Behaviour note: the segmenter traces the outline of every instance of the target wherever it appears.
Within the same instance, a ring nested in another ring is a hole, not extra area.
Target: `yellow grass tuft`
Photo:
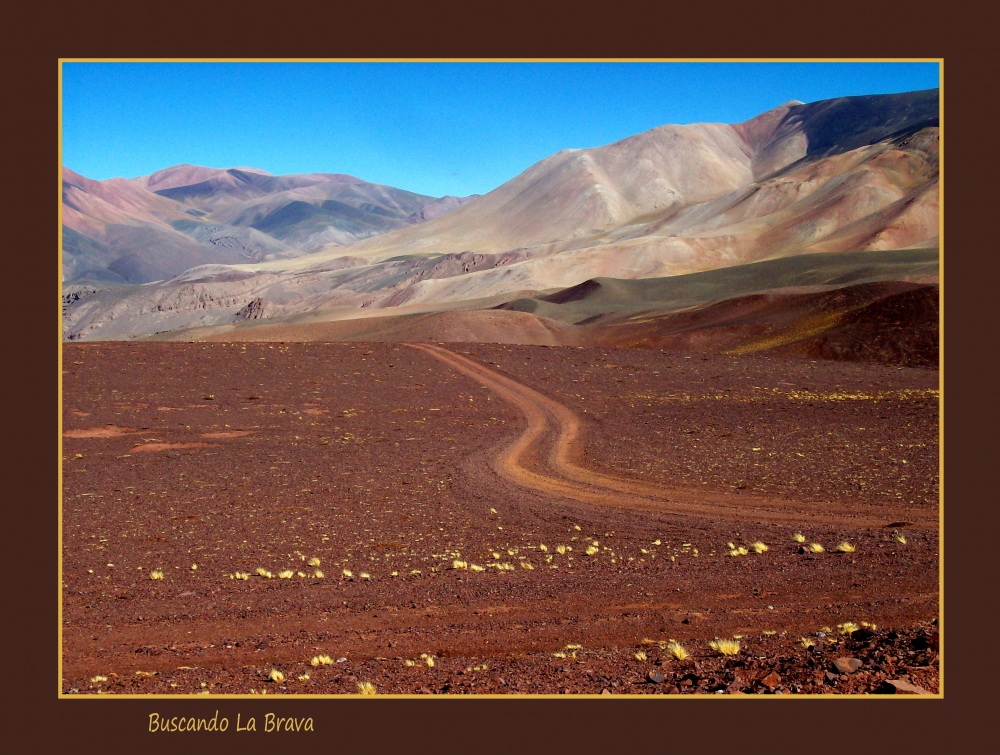
[[[321,561],[318,557],[313,557],[308,560],[307,564],[311,567],[318,567],[321,565]]]
[[[583,646],[580,644],[567,644],[564,649],[571,650],[578,650],[582,649]]]
[[[579,525],[574,525],[573,528],[576,531],[581,531],[581,529]]]
[[[455,559],[452,563],[452,568],[458,570],[463,570],[468,568],[467,562]]]
[[[317,569],[314,573],[314,578],[321,579],[325,578],[325,574],[320,570]]]
[[[901,535],[896,535],[895,537],[895,541],[901,544],[906,544],[907,542],[905,536]]]
[[[867,628],[871,630],[877,630],[877,624],[872,623],[864,621],[862,621],[861,624],[862,627]]]
[[[647,661],[647,656],[645,652],[640,650],[633,655],[637,661]]]
[[[760,541],[756,541],[750,545],[750,549],[759,554],[766,552],[768,549],[767,545]]]
[[[280,683],[284,681],[284,677],[283,673],[273,668],[270,672],[269,677],[270,680],[276,683]]]
[[[102,675],[98,675],[91,678],[90,682],[95,683],[106,682],[108,681],[108,677]]]
[[[305,572],[299,571],[297,574],[299,578],[305,578],[306,576]]]
[[[567,656],[565,652],[557,651],[559,652],[554,652],[552,655],[557,658],[566,658]]]
[[[433,656],[428,655],[425,659],[425,662],[428,667],[432,668],[435,666],[435,662]]]
[[[342,574],[343,578],[348,579],[354,578],[353,577],[353,573],[352,571],[348,569],[343,569]]]
[[[281,579],[289,579],[293,577],[295,573],[291,570],[287,570],[279,572],[278,577]]]
[[[836,546],[836,551],[844,553],[852,553],[856,551],[856,547],[848,542],[847,541],[843,541]]]
[[[795,533],[793,536],[793,540],[798,543],[804,543],[806,540],[805,536],[800,533]]]
[[[776,634],[776,630],[768,629],[764,629],[763,631],[762,629],[762,634],[766,636],[772,636]]]
[[[734,639],[717,639],[708,643],[711,649],[724,656],[731,656],[740,653],[740,642]]]
[[[334,663],[333,659],[327,655],[319,655],[313,657],[310,662],[313,667],[316,667],[328,665],[333,665]]]
[[[415,666],[415,661],[411,660],[406,660],[405,663],[406,666],[411,667]]]
[[[362,572],[359,574],[359,578],[363,580],[367,581],[371,580],[371,575],[366,572]]]
[[[669,642],[665,648],[670,655],[676,660],[681,661],[686,660],[689,656],[689,654],[683,646],[676,642]]]
[[[539,550],[543,552],[547,552],[548,550],[547,546],[543,544],[540,544],[539,546]]]
[[[357,683],[357,691],[359,695],[368,696],[377,694],[375,686],[370,681],[363,681]]]
[[[194,571],[198,569],[198,565],[196,563],[191,565],[191,570]]]
[[[520,562],[521,568],[527,570],[532,570],[534,569],[533,565],[529,562],[525,561],[521,561],[523,562]]]
[[[150,580],[164,580],[164,572],[159,569],[155,569],[150,572]]]
[[[477,572],[481,572],[485,570],[482,566],[474,564],[469,565],[469,570]]]
[[[641,641],[642,644],[646,646],[651,646],[658,643],[656,641],[650,638],[646,637],[644,637]]]
[[[849,621],[838,625],[838,631],[843,635],[849,635],[859,630],[861,627],[857,624],[853,622]]]
[[[591,545],[586,549],[585,553],[590,556],[596,555],[599,551],[599,548],[593,545]]]
[[[660,539],[658,539],[653,541],[653,545],[657,546],[661,546],[662,544]]]
[[[299,681],[306,681],[310,679],[310,675],[307,673],[298,676],[297,679]]]
[[[825,551],[824,547],[818,543],[813,543],[808,546],[809,552],[819,554]]]
[[[806,637],[801,637],[799,643],[803,648],[808,649],[815,647],[816,643],[813,639]]]
[[[561,544],[556,546],[556,552],[561,555],[564,555],[566,552],[566,546]]]
[[[248,579],[250,575],[247,573],[237,571],[233,576],[237,580],[244,580],[244,581]]]

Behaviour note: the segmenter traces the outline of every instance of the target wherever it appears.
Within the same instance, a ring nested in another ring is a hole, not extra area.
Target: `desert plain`
[[[939,386],[937,369],[776,355],[477,343],[150,342],[146,340],[63,344],[62,467],[62,692],[70,694],[357,694],[367,681],[378,694],[739,694],[939,691]],[[733,656],[711,646],[719,638],[739,643]]]

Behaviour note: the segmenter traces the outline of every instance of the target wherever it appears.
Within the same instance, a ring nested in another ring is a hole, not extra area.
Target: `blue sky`
[[[63,63],[63,164],[90,178],[134,177],[182,162],[223,167],[250,166],[276,173],[336,172],[429,195],[486,193],[555,151],[603,145],[666,123],[740,122],[793,98],[807,102],[841,96],[889,93],[931,88],[938,85],[937,63],[572,63]]]

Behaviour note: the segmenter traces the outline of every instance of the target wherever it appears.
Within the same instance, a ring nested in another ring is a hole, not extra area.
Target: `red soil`
[[[63,691],[134,693],[352,692],[358,680],[371,680],[381,692],[871,692],[897,677],[937,691],[937,634],[929,623],[938,614],[937,445],[936,371],[744,356],[683,357],[650,351],[468,345],[449,351],[390,344],[102,344],[66,344],[63,494]],[[134,449],[135,437],[73,437],[73,431],[111,424],[136,427],[145,444]],[[708,639],[742,634],[740,655],[727,660],[709,651]],[[861,671],[829,679],[825,672],[841,653],[863,659]],[[647,640],[679,639],[692,654],[691,661],[677,662]],[[731,557],[727,543],[746,546],[758,539],[770,545],[766,553]],[[865,620],[880,627],[851,637],[834,630],[839,623]],[[827,551],[802,555],[790,535],[798,530]],[[811,652],[796,643],[826,626],[832,629]],[[321,653],[345,661],[314,669],[308,660]],[[857,551],[837,554],[833,546],[846,539]],[[266,681],[272,667],[285,673],[282,683]],[[320,558],[321,579],[305,561]],[[157,444],[163,453],[134,454]]]

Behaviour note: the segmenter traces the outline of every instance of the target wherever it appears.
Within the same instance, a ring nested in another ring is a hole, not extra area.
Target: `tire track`
[[[491,461],[492,468],[504,480],[542,494],[585,503],[718,519],[769,521],[776,523],[848,525],[852,527],[883,527],[887,522],[884,515],[874,507],[859,505],[848,508],[829,502],[814,503],[675,488],[662,484],[618,477],[582,466],[582,427],[579,419],[568,407],[517,381],[464,356],[433,344],[405,344],[424,352],[484,386],[519,410],[527,422],[527,428]],[[934,526],[937,522],[922,511],[906,512],[907,519],[919,526]]]

